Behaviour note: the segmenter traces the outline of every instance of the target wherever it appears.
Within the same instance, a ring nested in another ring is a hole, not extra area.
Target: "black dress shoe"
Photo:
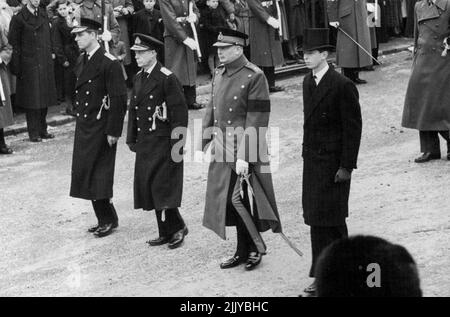
[[[244,263],[247,259],[246,257],[237,255],[235,255],[231,258],[226,260],[220,264],[220,268],[223,269],[225,269],[232,268]]]
[[[52,139],[56,137],[54,135],[49,133],[44,133],[46,134],[42,134],[41,137],[43,139]]]
[[[248,271],[252,270],[257,266],[259,265],[262,259],[262,254],[257,252],[251,252],[248,257],[247,262],[245,266],[245,269]]]
[[[285,88],[278,86],[271,86],[273,87],[269,87],[269,92],[273,93],[278,92],[285,91]]]
[[[352,80],[355,84],[367,84],[367,81],[359,78],[356,78]]]
[[[13,154],[13,150],[12,149],[5,145],[3,146],[1,146],[0,149],[0,154],[4,154],[6,155]]]
[[[196,102],[192,103],[194,104],[188,106],[188,109],[192,110],[196,110],[203,109],[205,106],[201,104],[199,104]]]
[[[104,237],[110,235],[113,231],[113,224],[111,223],[100,226],[94,233],[94,235],[100,238],[100,237]]]
[[[440,159],[440,154],[433,154],[430,152],[425,152],[419,157],[414,160],[417,163],[423,163],[427,162],[431,160]]]
[[[97,231],[100,227],[100,225],[98,224],[89,228],[88,229],[87,231],[90,233],[93,233]]]
[[[30,142],[39,143],[37,142],[42,142],[42,141],[41,137],[30,137]]]
[[[185,226],[184,228],[180,230],[173,234],[169,242],[168,248],[173,249],[180,247],[184,240],[184,238],[188,233],[188,228]]]
[[[150,240],[145,243],[147,243],[151,246],[159,246],[165,244],[169,242],[169,238],[167,237],[158,237],[158,238]]]

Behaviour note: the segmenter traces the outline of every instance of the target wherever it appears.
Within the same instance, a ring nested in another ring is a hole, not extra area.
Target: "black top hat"
[[[217,40],[218,41],[212,45],[216,47],[221,47],[234,45],[245,46],[245,40],[248,39],[248,35],[245,34],[241,32],[230,29],[224,28],[218,28],[217,31],[218,35]]]
[[[155,50],[160,47],[164,46],[164,43],[150,36],[143,34],[139,33],[135,33],[133,34],[134,40],[134,45],[129,49],[136,51]]]
[[[77,33],[85,31],[89,29],[92,30],[96,31],[100,31],[102,28],[102,27],[101,23],[91,19],[81,17],[79,23],[74,23],[75,25],[71,32],[72,33]]]
[[[330,45],[329,40],[329,29],[325,28],[310,28],[305,30],[305,36],[303,46],[303,51],[325,50],[332,51],[336,48],[334,46]]]

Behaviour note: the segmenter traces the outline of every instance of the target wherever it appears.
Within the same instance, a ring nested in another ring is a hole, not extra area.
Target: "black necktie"
[[[37,18],[38,15],[38,9],[35,9],[34,14]]]
[[[313,90],[317,87],[317,83],[316,82],[317,77],[318,76],[314,75],[312,77],[311,85],[311,89]]]

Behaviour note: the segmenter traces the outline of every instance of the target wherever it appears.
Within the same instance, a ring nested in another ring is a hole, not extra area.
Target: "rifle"
[[[194,39],[196,43],[196,49],[198,57],[199,62],[201,62],[201,59],[202,55],[200,49],[198,37],[195,24],[194,22],[190,22],[190,25],[193,33]],[[194,13],[193,8],[193,1],[195,0],[191,0],[189,3],[189,12],[188,10],[189,15],[193,14]]]
[[[103,37],[104,35],[107,36],[109,32],[109,36],[110,34],[110,33],[108,29],[108,18],[106,14],[106,7],[105,0],[101,0],[101,8],[103,32],[102,35],[102,39],[104,43],[104,45],[105,51],[109,53],[109,40],[104,39]]]

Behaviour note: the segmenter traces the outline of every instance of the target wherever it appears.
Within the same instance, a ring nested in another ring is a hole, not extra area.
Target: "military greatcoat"
[[[350,190],[350,181],[338,183],[333,182],[335,175],[340,167],[351,170],[357,167],[357,159],[360,145],[362,124],[358,92],[355,86],[350,80],[330,68],[315,88],[311,85],[314,80],[311,73],[306,76],[303,83],[304,115],[303,156],[304,162],[303,173],[302,201],[305,224],[312,226],[339,226],[345,224],[345,220],[348,215],[348,202]]]
[[[117,144],[110,147],[107,141],[107,135],[120,138],[123,127],[123,121],[126,109],[126,87],[120,64],[113,56],[105,52],[103,48],[99,48],[83,67],[84,54],[79,58],[75,71],[77,77],[75,102],[76,122],[72,167],[72,177],[70,195],[73,197],[91,200],[113,198],[113,188],[115,161]],[[109,109],[101,107],[106,100]]]
[[[434,5],[429,6],[426,0],[416,3],[415,10],[415,46],[412,73],[409,82],[406,95],[403,113],[402,126],[408,128],[417,129],[423,131],[441,131],[450,129],[450,107],[448,107],[450,100],[450,91],[449,87],[450,77],[450,50],[446,56],[442,56],[444,49],[443,40],[449,35],[450,5],[450,0],[437,0]]]
[[[182,86],[195,86],[197,74],[197,54],[182,42],[189,37],[194,39],[191,25],[182,19],[189,15],[189,3],[194,0],[159,0],[161,14],[165,28],[164,35],[164,40],[165,64],[178,78]],[[200,17],[198,9],[194,1],[193,3],[193,10],[198,19]]]
[[[277,30],[267,24],[267,20],[270,16],[278,20],[278,14],[275,0],[264,1],[260,0],[247,0],[250,9],[249,22],[249,30],[250,58],[251,62],[261,67],[272,67],[281,66],[284,62],[282,49],[281,38]]]
[[[327,0],[328,17],[330,22],[339,22],[342,29],[344,31],[364,48],[367,52],[371,52],[371,44],[367,10],[367,4],[366,0]],[[339,67],[348,68],[359,68],[372,65],[372,58],[359,47],[346,35],[342,32],[338,31],[336,50],[336,62]]]
[[[136,76],[129,113],[127,143],[136,153],[134,187],[134,209],[154,210],[172,209],[181,206],[183,183],[183,159],[182,155],[186,127],[188,123],[188,112],[181,85],[173,73],[158,62],[150,73],[141,70]],[[167,112],[166,120],[159,118],[155,115],[156,107],[165,105]]]
[[[262,71],[243,56],[226,66],[218,66],[213,80],[211,100],[207,108],[203,122],[202,150],[210,143],[213,160],[209,167],[203,225],[217,233],[222,239],[226,238],[225,225],[234,225],[230,210],[230,194],[236,185],[231,183],[232,173],[236,173],[236,160],[241,159],[249,163],[251,175],[250,179],[254,192],[255,207],[254,211],[258,220],[255,224],[260,232],[271,229],[275,232],[281,232],[281,228],[276,203],[267,149],[266,136],[270,112],[270,104],[268,86],[266,79]],[[246,135],[252,134],[252,127],[256,137],[247,139]]]

